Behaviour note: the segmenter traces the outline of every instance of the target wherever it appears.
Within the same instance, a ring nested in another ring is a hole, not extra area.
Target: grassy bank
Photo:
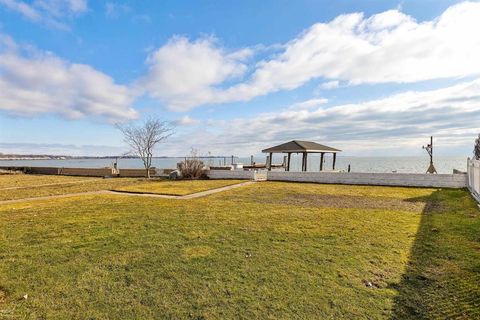
[[[478,318],[480,307],[479,277],[480,273],[480,212],[466,191],[452,190],[324,185],[265,182],[197,199],[176,200],[100,195],[0,206],[0,314],[21,318],[190,318],[194,319],[259,318],[411,319]]]
[[[108,179],[98,178],[71,177],[57,176],[39,176],[39,181],[29,181],[37,176],[29,175],[25,175],[26,179],[15,184],[17,185],[21,185],[21,188],[10,189],[0,189],[0,201],[47,196],[60,195],[74,193],[103,190],[109,190],[118,187],[137,184],[143,182],[135,178],[112,178]],[[11,184],[3,183],[6,185],[13,185]]]
[[[65,183],[69,183],[81,181],[97,180],[99,178],[83,177],[64,176],[52,175],[36,175],[18,174],[13,175],[0,175],[0,192],[8,188],[15,188],[30,187],[39,185]]]

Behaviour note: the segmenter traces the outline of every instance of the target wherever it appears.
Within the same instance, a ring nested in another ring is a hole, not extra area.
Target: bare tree
[[[122,133],[124,137],[124,141],[129,145],[133,153],[141,159],[145,167],[147,179],[150,179],[150,171],[154,149],[156,145],[164,141],[173,134],[173,126],[168,122],[152,118],[145,120],[142,124],[136,126],[134,125],[121,125],[117,124],[116,126]]]
[[[479,134],[477,139],[475,140],[474,153],[474,158],[478,160],[480,160],[480,134]]]

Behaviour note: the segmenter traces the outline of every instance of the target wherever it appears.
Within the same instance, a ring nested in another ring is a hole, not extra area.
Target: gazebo
[[[266,149],[262,150],[262,153],[269,153],[268,170],[271,170],[272,164],[272,157],[273,153],[287,153],[287,161],[285,171],[290,171],[290,161],[292,153],[302,153],[302,171],[307,171],[307,162],[309,153],[320,153],[320,171],[324,170],[323,169],[323,165],[324,157],[325,153],[333,153],[333,162],[332,169],[335,170],[336,156],[337,152],[340,152],[341,150],[313,142],[305,141],[294,140],[289,142],[285,143]]]

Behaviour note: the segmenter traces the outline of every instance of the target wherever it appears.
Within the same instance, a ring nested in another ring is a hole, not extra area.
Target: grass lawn
[[[67,183],[80,181],[95,180],[99,178],[83,177],[66,176],[44,175],[16,174],[14,175],[7,174],[9,175],[0,175],[0,192],[4,190],[1,189],[11,188],[26,187],[34,185],[38,185],[58,183]]]
[[[8,184],[5,180],[3,185],[20,185],[23,187],[19,189],[0,189],[0,201],[56,195],[103,190],[109,190],[121,186],[130,185],[143,182],[135,178],[112,178],[108,179],[96,178],[74,177],[56,176],[45,176],[25,175],[16,182]],[[75,183],[68,184],[55,184],[60,183],[71,182],[75,180]],[[16,179],[18,175],[11,175],[12,178]],[[27,181],[33,187],[28,187]],[[37,176],[40,180],[34,180]],[[6,176],[0,176],[1,179]],[[80,183],[76,183],[78,181],[82,181]]]
[[[480,312],[480,212],[468,193],[464,190],[347,186],[262,182],[202,198],[183,200],[132,197],[119,195],[100,195],[0,205],[0,317],[23,318],[108,318],[255,319],[299,319],[479,319]]]
[[[153,180],[144,183],[140,183],[133,185],[122,186],[113,188],[112,190],[129,192],[148,193],[155,194],[174,195],[178,195],[180,196],[200,192],[245,182],[245,180],[180,180],[176,181],[160,180],[162,181]]]

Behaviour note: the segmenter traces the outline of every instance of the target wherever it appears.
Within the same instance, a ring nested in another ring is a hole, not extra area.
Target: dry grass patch
[[[157,194],[170,195],[176,195],[181,196],[223,187],[241,183],[247,180],[177,180],[173,181],[165,180],[158,181],[157,179],[153,181],[149,181],[142,183],[129,186],[125,186],[113,188],[114,191]]]
[[[209,256],[215,251],[214,248],[206,246],[195,246],[193,247],[188,247],[184,249],[184,256],[188,258],[196,258],[205,257]]]
[[[0,305],[6,302],[6,293],[2,290],[0,288]]]
[[[373,197],[351,196],[340,195],[310,194],[285,194],[281,199],[273,199],[266,197],[256,200],[260,203],[268,203],[278,205],[318,207],[343,208],[381,209],[400,211],[410,211],[421,212],[425,207],[425,202],[415,201],[409,201],[404,199],[381,197]]]
[[[138,179],[132,178],[110,178],[106,179],[92,178],[87,178],[54,176],[37,176],[33,175],[28,177],[26,181],[21,181],[22,188],[18,189],[8,189],[0,190],[0,201],[21,199],[48,196],[103,190],[109,190],[116,187],[142,183]],[[77,181],[82,178],[82,181],[78,183],[55,185],[50,185],[38,186],[46,182],[45,177],[48,177],[47,181],[62,181],[66,182]],[[15,184],[15,180],[9,183],[9,185]],[[17,176],[9,176],[11,179]],[[4,181],[4,184],[8,184],[8,181]],[[68,179],[60,179],[57,178],[70,178]],[[50,179],[50,177],[59,179]],[[29,188],[27,182],[31,185]]]
[[[0,175],[0,191],[6,188],[35,186],[39,185],[57,183],[66,183],[79,181],[98,180],[98,178],[88,177],[61,176],[53,175],[41,175],[19,174],[13,175]]]

